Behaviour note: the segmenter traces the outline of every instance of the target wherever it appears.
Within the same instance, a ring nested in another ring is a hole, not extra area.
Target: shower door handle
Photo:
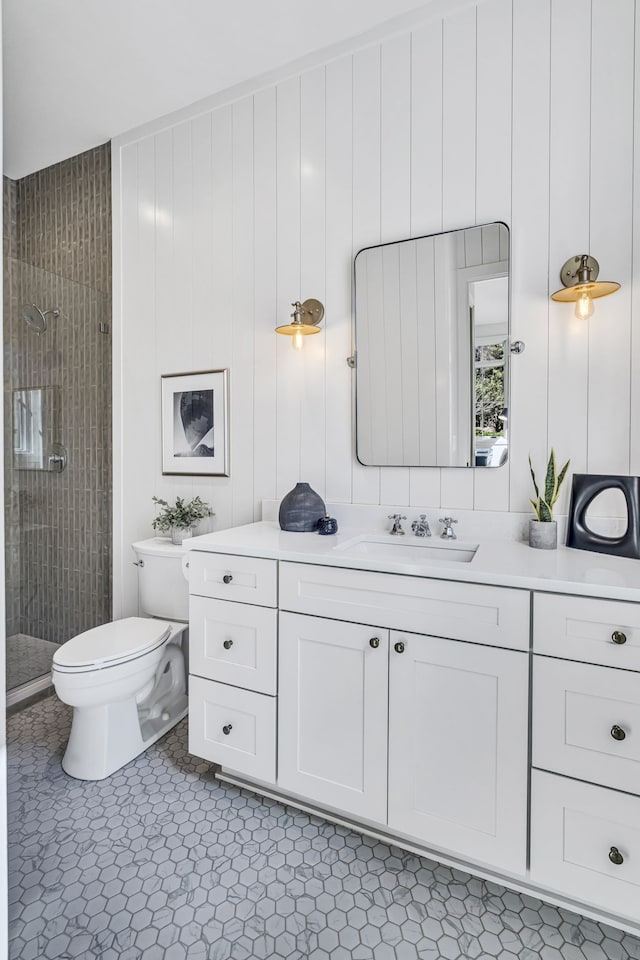
[[[66,468],[68,460],[67,449],[61,444],[55,443],[51,445],[50,452],[47,458],[49,472],[61,472]]]

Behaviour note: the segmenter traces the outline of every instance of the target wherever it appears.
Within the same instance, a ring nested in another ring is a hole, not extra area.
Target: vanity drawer
[[[406,576],[286,562],[280,563],[280,608],[289,611],[455,639],[520,650],[529,650],[529,591]]]
[[[277,560],[193,551],[188,556],[189,570],[189,593],[201,596],[271,607],[277,607]]]
[[[535,656],[533,671],[533,766],[605,785],[640,795],[640,679],[635,673],[585,664]]]
[[[531,881],[615,914],[628,917],[637,923],[640,898],[640,799],[608,789],[534,770],[532,776],[531,841]],[[614,863],[620,856],[623,863]]]
[[[189,638],[190,672],[201,677],[272,695],[277,692],[277,610],[270,608],[200,597],[191,595],[190,600],[190,633]]]
[[[189,688],[189,752],[196,756],[247,775],[257,780],[274,783],[276,778],[276,698],[244,690],[190,675]]]
[[[602,599],[535,593],[534,598],[534,625],[533,642],[534,652],[562,658],[640,671],[640,604]]]

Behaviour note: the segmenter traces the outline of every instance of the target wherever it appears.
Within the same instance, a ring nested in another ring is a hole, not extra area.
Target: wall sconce
[[[579,319],[586,319],[592,315],[594,311],[593,300],[613,293],[620,289],[620,283],[609,281],[597,281],[599,265],[596,259],[588,255],[584,254],[570,258],[563,266],[560,275],[564,288],[552,294],[550,299],[560,302],[575,302],[575,316]]]
[[[316,334],[320,332],[319,326],[324,314],[324,305],[316,299],[308,299],[303,302],[297,301],[292,304],[294,311],[291,315],[293,322],[275,327],[276,333],[292,337],[292,347],[298,350],[302,348],[305,336]]]

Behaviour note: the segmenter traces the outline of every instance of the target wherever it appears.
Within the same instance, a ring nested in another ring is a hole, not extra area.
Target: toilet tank
[[[132,544],[138,566],[139,615],[143,615],[188,622],[188,584],[183,573],[182,561],[187,551],[181,546],[174,546],[170,540],[162,538],[153,538]]]

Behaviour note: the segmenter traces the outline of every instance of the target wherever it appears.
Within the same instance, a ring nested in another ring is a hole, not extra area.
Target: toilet
[[[61,645],[53,656],[52,681],[59,700],[73,707],[72,726],[62,765],[67,774],[81,780],[101,780],[131,761],[186,716],[188,703],[183,639],[188,626],[188,589],[183,563],[187,551],[163,538],[153,538],[132,544],[138,568],[139,616],[114,621],[83,632]]]

